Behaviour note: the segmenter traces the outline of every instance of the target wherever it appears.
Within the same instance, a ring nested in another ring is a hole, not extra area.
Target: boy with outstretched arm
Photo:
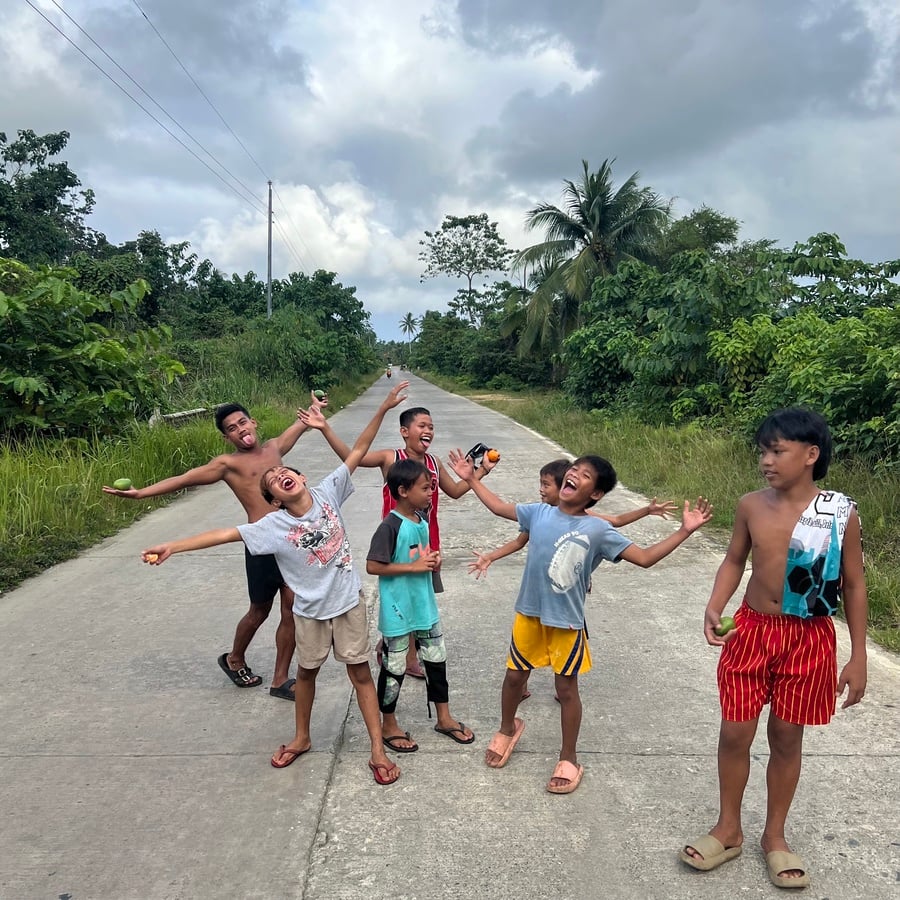
[[[435,433],[435,427],[430,411],[422,406],[404,409],[399,418],[400,434],[404,442],[403,448],[392,450],[378,450],[368,452],[359,464],[365,468],[381,468],[384,483],[382,489],[383,508],[381,517],[386,517],[394,507],[395,503],[387,486],[387,472],[391,465],[402,459],[413,459],[425,465],[431,474],[430,503],[426,509],[432,549],[439,552],[441,545],[438,517],[438,505],[441,491],[452,499],[458,499],[470,489],[467,483],[453,479],[443,465],[439,457],[429,452]],[[338,456],[344,460],[349,449],[328,424],[322,434]],[[414,644],[411,640],[408,652],[406,674],[418,678],[424,678],[425,674],[418,662]],[[476,473],[478,478],[484,477],[497,463],[491,462],[486,454]],[[433,572],[434,586],[437,593],[443,592],[439,562]]]
[[[259,489],[259,477],[267,469],[282,462],[282,457],[292,449],[307,426],[299,417],[279,436],[262,443],[259,438],[257,422],[241,404],[229,403],[216,407],[215,423],[224,438],[234,449],[180,475],[167,478],[145,487],[122,490],[104,486],[102,492],[127,499],[139,500],[176,492],[191,487],[225,482],[243,507],[249,523],[255,522],[274,510],[273,506],[264,499]],[[254,556],[245,552],[245,565],[250,607],[237,625],[231,651],[218,656],[218,664],[236,687],[245,688],[261,685],[263,679],[252,671],[245,658],[246,650],[258,630],[270,613],[275,595],[280,594],[280,620],[275,634],[276,654],[270,696],[294,701],[294,679],[289,678],[289,670],[294,651],[293,593],[285,583],[273,555]],[[315,408],[327,406],[327,397],[317,397],[311,392],[311,403]]]
[[[431,473],[425,465],[415,460],[407,459],[394,463],[387,471],[387,485],[396,504],[374,533],[367,558],[366,573],[379,576],[379,630],[382,636],[383,650],[378,681],[378,699],[382,717],[383,743],[397,752],[408,753],[418,751],[418,745],[397,721],[396,706],[406,670],[409,643],[413,641],[426,676],[428,702],[435,705],[437,716],[435,731],[461,744],[470,744],[475,740],[472,731],[451,716],[446,671],[446,652],[432,577],[433,572],[440,564],[440,552],[430,547],[429,526],[423,512],[431,500]]]
[[[591,656],[584,625],[584,607],[592,572],[604,559],[615,562],[623,559],[647,569],[673,551],[711,518],[711,506],[701,497],[694,509],[685,501],[680,529],[657,543],[643,549],[620,534],[607,521],[586,512],[616,485],[616,473],[607,461],[591,454],[574,460],[564,478],[556,508],[544,503],[516,504],[504,502],[474,477],[472,463],[458,450],[449,454],[450,467],[469,484],[486,507],[499,517],[515,520],[533,536],[518,596],[507,667],[502,690],[500,728],[490,741],[485,757],[486,765],[498,769],[506,764],[526,725],[516,714],[528,673],[535,667],[551,666],[555,674],[555,687],[561,706],[562,742],[557,765],[546,787],[550,793],[567,794],[579,787],[584,770],[577,760],[577,743],[583,710],[578,690],[578,675],[591,669]]]
[[[361,581],[352,564],[351,551],[340,509],[353,490],[351,475],[373,440],[386,412],[404,400],[405,381],[391,390],[340,466],[314,488],[308,489],[305,477],[297,470],[276,464],[261,475],[260,490],[276,509],[256,522],[231,528],[223,528],[146,549],[143,554],[144,561],[159,565],[173,553],[202,549],[241,540],[252,554],[274,553],[286,580],[294,592],[294,615],[298,666],[295,703],[296,729],[294,738],[272,755],[271,766],[285,768],[310,749],[310,720],[318,671],[332,649],[336,660],[345,663],[370,738],[372,755],[368,764],[378,784],[395,782],[401,773],[384,753],[377,697],[368,662],[369,650],[365,605],[360,602]],[[326,422],[319,409],[312,408],[300,416],[307,425],[321,430]]]
[[[825,419],[813,412],[797,407],[775,411],[761,423],[755,438],[766,488],[744,495],[738,503],[731,542],[717,573],[705,613],[704,632],[708,643],[722,648],[717,676],[722,714],[718,745],[719,817],[709,833],[685,845],[679,857],[694,869],[709,871],[741,854],[744,836],[741,821],[742,801],[750,770],[750,750],[763,706],[770,703],[767,731],[770,755],[767,767],[767,815],[761,841],[770,880],[780,888],[801,888],[810,884],[804,861],[789,849],[784,827],[800,776],[804,726],[827,724],[835,710],[836,696],[848,690],[842,709],[858,703],[864,695],[867,677],[866,648],[867,604],[860,524],[854,501],[839,492],[821,490],[815,483],[827,474],[833,444]],[[837,678],[834,614],[842,595],[851,644],[850,658]],[[721,636],[717,632],[725,606],[740,584],[750,554],[754,562],[742,604],[733,617],[737,627]]]

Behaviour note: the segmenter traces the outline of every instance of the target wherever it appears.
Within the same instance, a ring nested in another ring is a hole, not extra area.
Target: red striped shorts
[[[721,651],[717,675],[723,720],[741,722],[757,719],[766,703],[771,703],[771,713],[787,722],[800,725],[822,725],[828,723],[835,710],[837,681],[835,628],[831,617],[821,616],[804,619],[795,616],[763,614],[753,609],[744,602],[735,614],[737,632]]]

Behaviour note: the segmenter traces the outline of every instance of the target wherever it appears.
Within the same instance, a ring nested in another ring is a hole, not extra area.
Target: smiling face
[[[400,427],[400,433],[406,445],[408,451],[418,456],[426,454],[434,438],[434,425],[431,416],[426,414],[418,414],[407,427]]]
[[[258,443],[257,429],[259,424],[244,412],[238,411],[229,415],[222,420],[221,429],[226,440],[235,446],[237,450],[247,452],[257,447]]]
[[[778,438],[767,446],[758,448],[760,470],[768,485],[778,490],[785,490],[807,479],[812,480],[812,472],[819,455],[819,447],[800,441]]]
[[[304,496],[306,492],[306,477],[285,466],[276,466],[266,470],[261,479],[261,488],[264,496],[275,506],[283,506]]]
[[[586,462],[577,462],[566,472],[558,496],[559,506],[567,512],[582,512],[591,501],[597,502],[605,493],[597,487],[598,473],[595,467]]]
[[[541,502],[546,503],[552,506],[557,506],[559,502],[560,491],[560,487],[553,476],[548,474],[540,475],[540,482],[539,493]]]

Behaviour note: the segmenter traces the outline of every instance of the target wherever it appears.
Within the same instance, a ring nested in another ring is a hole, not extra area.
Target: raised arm
[[[686,540],[691,534],[712,518],[712,505],[702,497],[697,500],[696,508],[692,508],[689,501],[685,501],[683,510],[681,527],[675,532],[657,543],[645,548],[632,544],[623,551],[620,558],[644,568],[649,568],[671,553]]]
[[[238,528],[222,528],[208,531],[189,537],[159,544],[144,550],[141,555],[144,562],[155,565],[160,565],[173,554],[203,549],[227,543],[241,541],[241,536]]]
[[[497,516],[516,521],[516,505],[502,500],[486,487],[475,472],[472,460],[462,454],[461,448],[449,451],[448,458],[450,467],[461,480],[467,484],[486,507]]]
[[[192,469],[180,475],[167,478],[139,489],[118,490],[107,486],[102,487],[103,492],[112,495],[130,499],[142,499],[171,493],[191,487],[212,484],[223,480],[229,469],[227,455],[220,455],[206,464]]]
[[[438,458],[439,476],[439,487],[445,494],[453,499],[458,499],[470,490],[470,485],[464,480],[455,481],[449,474]],[[476,479],[480,480],[496,466],[498,462],[490,462],[485,454],[481,465],[473,471]]]

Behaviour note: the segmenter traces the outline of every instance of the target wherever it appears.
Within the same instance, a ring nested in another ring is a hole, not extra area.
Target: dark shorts
[[[274,555],[262,555],[254,556],[245,548],[245,566],[250,603],[256,605],[269,605],[278,593],[284,581],[277,564]]]

